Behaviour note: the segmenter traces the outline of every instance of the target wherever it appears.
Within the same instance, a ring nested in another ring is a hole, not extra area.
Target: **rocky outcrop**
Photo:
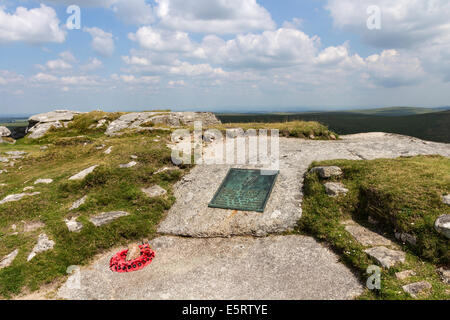
[[[418,282],[406,285],[402,287],[405,292],[409,294],[414,298],[417,298],[419,294],[420,295],[423,294],[427,291],[431,290],[432,288],[431,284],[425,281],[421,281],[423,282]]]
[[[38,238],[38,239],[37,243],[28,257],[27,260],[28,261],[32,260],[37,254],[43,252],[53,249],[55,243],[52,239],[51,241],[46,234],[40,234]]]
[[[97,227],[107,224],[121,217],[127,216],[130,214],[129,213],[121,211],[114,211],[112,212],[106,212],[102,213],[90,218],[90,222],[94,224]]]
[[[329,182],[324,184],[325,188],[327,194],[332,197],[336,197],[341,195],[345,195],[349,190],[341,183],[333,182]]]
[[[3,137],[9,137],[11,135],[11,131],[7,128],[3,126],[0,126],[0,138]]]
[[[19,250],[17,249],[15,250],[6,256],[1,259],[0,262],[0,270],[2,269],[10,266],[18,254],[19,252]]]
[[[321,178],[325,179],[342,176],[343,172],[342,171],[339,167],[335,166],[323,166],[319,167],[315,167],[311,169],[311,172],[314,173],[318,173],[318,174]]]
[[[157,185],[154,185],[154,186],[144,189],[144,188],[140,190],[149,197],[152,198],[162,196],[168,193],[167,192],[167,191],[161,187]]]
[[[444,235],[446,237],[450,239],[450,214],[444,214],[437,218],[437,219],[435,222],[435,230],[440,233]]]
[[[88,175],[94,171],[98,166],[99,165],[94,165],[84,170],[73,176],[68,179],[71,181],[78,180],[82,180]]]
[[[52,127],[57,128],[67,127],[68,123],[73,120],[74,116],[80,114],[80,112],[64,110],[57,110],[51,112],[35,115],[29,118],[29,123],[28,132],[32,133],[28,137],[32,139],[37,139],[43,137]]]
[[[205,126],[220,124],[220,122],[213,113],[205,112],[141,112],[137,113],[131,113],[123,115],[118,119],[110,123],[105,133],[109,136],[119,135],[121,130],[130,129],[141,131],[146,130],[153,130],[152,126],[161,126],[171,127],[188,126],[193,125],[195,121],[200,121]]]
[[[402,251],[392,250],[382,246],[379,247],[376,247],[365,250],[366,253],[375,260],[382,266],[387,269],[388,269],[399,263],[405,263],[406,254]]]
[[[29,193],[14,194],[6,196],[3,200],[0,201],[0,205],[5,203],[18,201],[25,197],[30,196],[38,195],[41,193],[39,192],[36,192],[27,194]]]

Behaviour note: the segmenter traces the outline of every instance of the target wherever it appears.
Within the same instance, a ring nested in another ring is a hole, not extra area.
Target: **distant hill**
[[[224,123],[255,122],[278,122],[298,120],[311,121],[318,121],[328,126],[331,130],[341,134],[349,134],[369,132],[385,132],[401,134],[415,137],[426,140],[440,142],[450,143],[450,110],[438,112],[433,112],[418,114],[394,116],[395,111],[383,113],[382,109],[377,109],[382,111],[382,116],[378,115],[380,111],[376,112],[372,110],[373,114],[358,113],[354,111],[334,112],[308,113],[286,114],[217,114],[216,116]]]
[[[370,115],[383,116],[403,116],[432,113],[443,111],[450,109],[450,107],[432,108],[428,108],[406,107],[388,107],[386,108],[367,109],[361,110],[357,110],[345,111],[348,112],[362,114]]]

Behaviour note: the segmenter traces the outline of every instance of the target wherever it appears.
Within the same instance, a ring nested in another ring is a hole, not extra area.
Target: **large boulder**
[[[37,139],[43,137],[52,127],[56,128],[67,127],[68,123],[73,120],[74,116],[80,114],[80,112],[64,110],[58,110],[50,112],[36,115],[30,117],[28,121],[29,121],[28,132],[32,132],[28,137],[32,139]]]
[[[51,123],[61,121],[72,121],[75,115],[80,114],[80,112],[64,110],[58,110],[50,112],[36,115],[30,117],[28,121],[29,121],[30,125],[34,125],[38,123]]]
[[[151,127],[141,125],[145,124],[149,124],[169,127],[172,128],[182,126],[192,126],[196,121],[200,121],[204,127],[222,123],[217,119],[213,113],[205,112],[140,112],[138,113],[131,113],[123,115],[118,119],[110,123],[105,133],[109,136],[119,135],[121,131],[127,129],[134,129],[139,131],[146,130],[151,130]]]
[[[437,219],[435,222],[435,227],[436,231],[440,233],[446,237],[450,239],[450,214],[444,214],[437,218]]]
[[[0,126],[0,137],[9,137],[11,135],[11,131],[6,127],[2,126]]]

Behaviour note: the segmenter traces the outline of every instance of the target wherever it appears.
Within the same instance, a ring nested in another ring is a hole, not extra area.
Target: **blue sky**
[[[445,0],[288,0],[279,1],[265,0],[49,0],[45,1],[27,0],[18,1],[2,0],[0,4],[0,114],[27,114],[57,109],[94,110],[148,110],[162,107],[177,110],[243,111],[283,111],[301,109],[326,109],[404,105],[433,107],[450,104],[450,3]],[[81,8],[81,30],[68,30],[66,8],[72,4]],[[380,14],[366,13],[369,6],[375,6]],[[368,21],[378,24],[376,29],[368,27]]]

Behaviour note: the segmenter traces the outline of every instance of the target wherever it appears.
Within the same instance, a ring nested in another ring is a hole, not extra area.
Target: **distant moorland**
[[[402,107],[388,108],[364,110],[358,110],[334,112],[328,112],[282,113],[252,114],[215,114],[224,123],[267,122],[267,123],[299,120],[310,121],[317,121],[326,125],[333,131],[341,135],[368,132],[384,132],[393,133],[411,136],[430,141],[450,143],[450,110],[436,112],[436,109],[415,108]]]

